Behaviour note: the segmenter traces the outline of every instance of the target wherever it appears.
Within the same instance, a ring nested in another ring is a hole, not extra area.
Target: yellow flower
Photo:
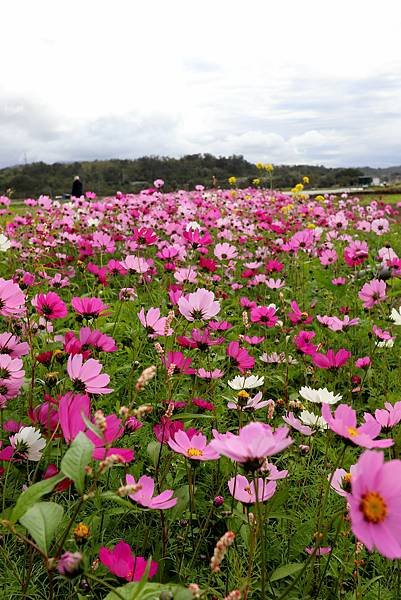
[[[308,176],[304,176],[302,180],[304,184],[309,184],[310,182],[310,181]]]
[[[264,168],[264,167],[263,163],[259,162],[257,163],[256,164],[256,168],[259,170],[263,170]]]
[[[269,163],[270,164],[265,164],[265,169],[266,171],[272,173],[274,169],[273,165]]]
[[[320,202],[324,202],[325,199],[324,196],[320,195],[317,195],[315,199],[316,201]]]
[[[308,229],[315,229],[316,227],[317,226],[313,223],[308,223],[307,226]]]
[[[301,193],[304,188],[303,184],[301,183],[297,183],[291,190],[292,192],[296,194]]]
[[[237,180],[235,176],[232,176],[228,178],[228,181],[229,185],[235,186],[237,182]]]
[[[254,186],[259,186],[260,184],[260,179],[258,178],[253,179],[253,182],[252,182]]]

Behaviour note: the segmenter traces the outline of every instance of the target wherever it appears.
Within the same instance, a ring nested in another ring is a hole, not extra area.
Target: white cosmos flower
[[[42,451],[46,445],[45,439],[41,437],[40,431],[31,426],[29,427],[21,427],[17,434],[9,438],[11,445],[14,449],[16,451],[27,459],[33,461],[39,461],[42,455]]]
[[[377,342],[376,346],[380,348],[392,348],[394,345],[394,339],[388,339],[390,340],[380,341],[382,342]]]
[[[300,389],[299,393],[304,399],[309,401],[313,403],[321,403],[334,404],[341,400],[342,396],[339,394],[335,395],[326,388],[315,389],[305,386]]]
[[[227,383],[232,389],[237,390],[250,389],[258,387],[264,384],[264,377],[259,377],[252,375],[247,377],[241,376],[237,376],[232,380]]]
[[[11,247],[11,243],[9,239],[3,234],[0,234],[0,252],[5,252]]]
[[[306,410],[304,410],[300,413],[299,418],[303,424],[317,428],[321,430],[324,430],[328,428],[327,423],[323,417],[318,416],[311,412]]]
[[[392,310],[389,318],[393,320],[395,325],[401,325],[401,306],[398,311],[394,308]]]
[[[199,223],[195,221],[192,221],[187,224],[185,229],[188,232],[192,230],[198,230],[198,231],[202,229],[201,225]]]

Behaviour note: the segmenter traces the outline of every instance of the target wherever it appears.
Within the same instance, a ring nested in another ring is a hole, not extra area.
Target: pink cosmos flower
[[[225,260],[232,259],[236,257],[238,253],[236,247],[226,242],[222,243],[217,243],[214,250],[214,255],[220,260]]]
[[[190,337],[182,336],[177,336],[177,341],[181,346],[191,348],[197,348],[204,351],[208,349],[209,347],[222,344],[224,341],[224,337],[216,338],[212,338],[209,333],[208,329],[202,330],[195,328],[191,332]]]
[[[105,547],[101,547],[99,553],[99,558],[102,564],[113,574],[120,578],[130,581],[140,581],[146,569],[148,560],[140,556],[134,556],[130,547],[126,542],[120,541],[112,550]],[[156,574],[159,564],[152,560],[148,577],[151,578]]]
[[[385,402],[385,408],[375,410],[375,418],[382,428],[390,428],[401,422],[401,401],[397,401],[393,406],[390,402]]]
[[[45,431],[46,434],[54,433],[57,427],[59,422],[58,407],[58,403],[55,399],[48,395],[45,395],[44,400],[46,400],[34,408],[28,411],[28,415],[31,422],[34,425],[40,424]]]
[[[355,363],[355,367],[359,368],[364,369],[368,368],[372,363],[371,358],[367,356],[366,357],[362,357],[356,360]]]
[[[343,277],[339,277],[337,278],[333,278],[331,281],[332,284],[336,286],[340,286],[345,285],[347,280]]]
[[[187,296],[181,296],[178,301],[179,312],[189,321],[193,321],[199,319],[208,320],[216,316],[220,311],[220,304],[217,300],[216,302],[214,293],[203,288],[201,288],[192,293]]]
[[[12,358],[19,358],[29,353],[29,347],[28,343],[20,341],[18,337],[12,334],[7,332],[0,333],[0,354],[4,354],[8,355]]]
[[[338,259],[337,252],[333,249],[327,249],[322,252],[319,257],[319,261],[323,266],[327,266],[335,263]]]
[[[386,295],[386,285],[385,281],[381,280],[374,279],[369,282],[365,284],[359,292],[358,297],[363,301],[363,307],[369,309],[381,302],[385,299]]]
[[[178,499],[172,497],[175,491],[171,490],[166,490],[159,495],[153,496],[155,484],[154,480],[150,477],[145,475],[141,476],[137,483],[133,476],[127,473],[126,478],[126,485],[140,485],[141,489],[132,494],[128,497],[142,506],[153,509],[164,510],[168,509],[176,505]]]
[[[278,428],[274,431],[269,425],[258,422],[252,422],[239,430],[239,435],[235,435],[231,433],[223,434],[219,434],[210,444],[211,448],[220,454],[229,458],[253,470],[259,468],[266,458],[281,451],[289,446],[293,440],[288,437],[288,427],[282,427]]]
[[[192,359],[184,356],[182,352],[178,351],[169,351],[166,357],[162,357],[162,361],[167,371],[173,367],[174,367],[173,374],[184,374],[191,375],[195,374],[195,369],[191,368]]]
[[[246,370],[250,370],[254,367],[255,363],[255,359],[248,353],[246,349],[240,347],[239,342],[235,341],[231,341],[226,350],[226,354],[236,365],[241,372],[245,372]]]
[[[121,263],[122,267],[128,271],[135,272],[141,274],[147,273],[149,271],[150,267],[149,263],[142,257],[138,257],[134,255],[128,255]]]
[[[400,520],[401,484],[401,460],[391,460],[385,463],[383,452],[365,451],[360,457],[356,465],[357,471],[356,476],[351,479],[351,492],[347,497],[352,530],[357,539],[363,543],[370,552],[375,548],[381,555],[391,559],[401,559],[401,524]]]
[[[365,413],[364,418],[364,422],[361,426],[357,427],[356,411],[346,404],[341,404],[337,406],[333,417],[329,404],[324,403],[322,406],[322,415],[331,430],[348,440],[357,445],[366,448],[386,448],[391,446],[395,443],[392,439],[374,440],[380,434],[381,428],[380,424],[376,421],[372,415]]]
[[[118,350],[113,338],[105,334],[98,330],[91,330],[88,326],[80,329],[78,340],[73,332],[67,332],[64,339],[64,350],[70,354],[82,354],[85,359],[89,357],[91,348],[98,351],[109,352],[114,352]]]
[[[372,329],[374,334],[380,339],[386,341],[390,340],[394,340],[395,338],[393,335],[392,337],[389,331],[383,330],[375,325],[373,325]]]
[[[347,264],[352,267],[357,266],[363,263],[368,257],[369,250],[368,245],[365,241],[354,240],[345,248],[344,253],[344,259]]]
[[[249,481],[245,476],[239,474],[228,481],[228,486],[231,494],[235,499],[244,504],[252,504],[258,502],[265,502],[273,496],[276,490],[277,484],[273,481],[268,481],[262,478],[257,478],[257,487],[254,480]]]
[[[282,417],[284,422],[291,426],[294,429],[307,436],[311,436],[313,434],[313,430],[308,426],[303,424],[300,419],[296,418],[293,412],[289,412],[288,414]]]
[[[380,236],[388,232],[389,230],[390,225],[388,220],[384,218],[380,218],[378,219],[374,219],[371,224],[371,230]]]
[[[270,328],[274,327],[278,321],[278,317],[276,315],[276,310],[277,310],[275,305],[271,305],[267,306],[258,306],[250,309],[250,319],[252,323],[258,323],[259,325],[263,325]]]
[[[86,426],[83,420],[82,415],[89,419],[90,409],[90,400],[87,395],[75,394],[72,392],[68,392],[59,399],[58,417],[63,436],[66,442],[69,443],[73,441],[80,431],[84,431]]]
[[[256,410],[261,409],[271,404],[272,400],[266,400],[262,401],[262,392],[258,392],[254,397],[251,397],[246,390],[241,390],[238,395],[237,399],[227,402],[227,408],[249,412],[252,412]]]
[[[71,304],[75,312],[79,315],[83,317],[90,318],[96,318],[107,314],[108,305],[105,305],[100,298],[92,297],[93,298],[83,297],[79,298],[75,297],[71,300]]]
[[[253,345],[257,345],[263,342],[266,338],[263,336],[252,336],[244,335],[243,338],[248,344]]]
[[[16,384],[22,385],[23,380],[25,373],[22,360],[19,358],[13,358],[6,354],[0,354],[0,381],[8,381],[13,382]]]
[[[113,390],[106,387],[110,380],[110,376],[104,373],[101,375],[102,365],[98,360],[90,359],[83,363],[83,356],[79,354],[69,356],[67,364],[67,371],[69,376],[73,383],[74,388],[77,392],[93,394],[110,394]]]
[[[45,294],[37,294],[31,301],[37,312],[48,320],[52,320],[60,318],[64,318],[68,313],[66,305],[63,301],[58,294],[51,291]]]
[[[169,327],[167,327],[167,317],[160,317],[160,309],[151,307],[146,314],[143,307],[137,315],[142,325],[146,328],[148,333],[150,337],[154,338],[160,336],[171,335],[174,331]]]
[[[173,437],[178,430],[184,430],[184,422],[176,420],[172,420],[165,416],[162,416],[160,422],[153,426],[153,431],[157,440],[161,443],[167,444],[170,438]]]
[[[306,312],[302,312],[298,305],[297,301],[292,301],[290,304],[292,312],[288,313],[288,316],[291,322],[294,324],[302,323],[306,325],[311,323],[313,321],[313,317]]]
[[[343,366],[348,360],[351,356],[351,352],[345,349],[341,349],[336,352],[330,348],[326,354],[320,353],[316,353],[312,355],[312,360],[315,365],[320,368],[325,369],[337,369]]]
[[[311,331],[312,332],[304,331],[300,331],[294,339],[294,343],[298,351],[304,354],[311,355],[311,356],[315,354],[317,349],[317,346],[309,342],[315,337],[316,333]]]
[[[281,279],[276,279],[270,278],[264,282],[269,289],[279,289],[285,286],[285,281]]]
[[[205,461],[218,459],[219,455],[212,447],[213,441],[208,445],[206,437],[201,432],[191,437],[189,437],[187,432],[186,432],[180,430],[175,433],[174,438],[168,439],[168,444],[172,450],[183,455],[187,458],[191,460]]]
[[[347,497],[351,489],[351,480],[356,474],[357,469],[356,465],[352,465],[349,472],[342,468],[339,468],[334,471],[334,473],[328,475],[328,479],[330,482],[330,487],[339,495],[343,497]]]
[[[0,315],[9,318],[17,318],[23,316],[25,313],[25,296],[18,284],[15,283],[11,280],[5,280],[0,277]]]
[[[223,377],[224,373],[223,371],[219,369],[207,370],[203,368],[199,368],[196,372],[197,376],[203,379],[218,379],[222,377]]]

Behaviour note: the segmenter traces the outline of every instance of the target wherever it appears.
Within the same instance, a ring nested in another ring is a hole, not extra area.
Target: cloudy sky
[[[248,160],[281,163],[324,164],[330,166],[387,166],[401,164],[401,3],[397,0],[324,0],[279,0],[201,0],[3,0],[0,4],[1,35],[0,122],[0,166],[43,160],[49,162],[109,158],[132,158],[149,154],[177,156],[190,153],[243,154]]]

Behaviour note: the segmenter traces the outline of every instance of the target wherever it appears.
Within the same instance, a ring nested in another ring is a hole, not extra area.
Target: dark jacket
[[[81,181],[79,180],[74,180],[73,183],[72,187],[71,196],[73,196],[77,198],[81,197],[81,196],[83,192],[83,185]]]

